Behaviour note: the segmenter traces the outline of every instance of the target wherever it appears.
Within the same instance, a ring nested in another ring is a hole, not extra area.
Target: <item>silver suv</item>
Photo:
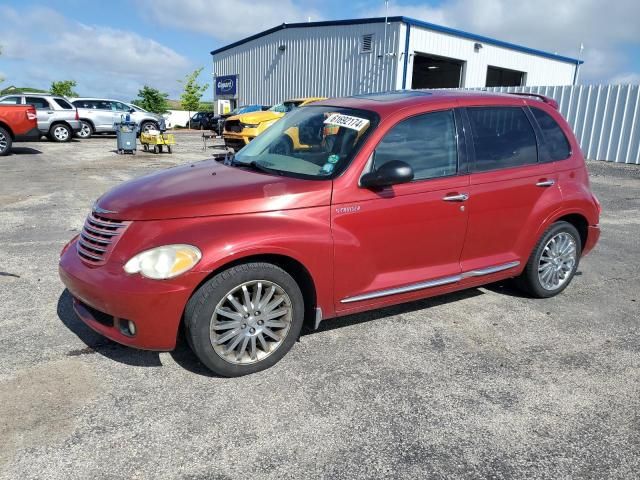
[[[77,107],[81,124],[81,129],[77,136],[84,138],[88,138],[95,133],[115,133],[114,123],[119,122],[129,112],[132,120],[138,124],[140,131],[146,132],[153,129],[158,129],[161,116],[154,114],[134,105],[115,100],[82,97],[72,99],[72,103]]]
[[[33,93],[21,93],[19,94],[7,95],[0,98],[0,103],[5,104],[28,104],[32,105],[36,108],[38,128],[42,134],[48,136],[49,139],[59,142],[66,142],[72,140],[74,133],[80,132],[81,124],[78,115],[77,109],[64,97],[45,94]]]

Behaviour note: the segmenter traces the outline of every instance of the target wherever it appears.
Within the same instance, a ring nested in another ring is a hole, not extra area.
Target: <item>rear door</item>
[[[38,127],[41,131],[46,132],[49,130],[52,121],[55,115],[55,111],[46,98],[33,96],[25,96],[25,104],[33,105],[36,108]]]
[[[468,138],[473,154],[471,165],[468,227],[461,259],[462,272],[506,270],[523,265],[529,257],[528,247],[542,222],[560,202],[561,198],[554,163],[539,162],[539,131],[526,107],[516,106],[480,106],[465,108],[466,118],[471,134]]]
[[[415,115],[399,122],[388,131],[376,147],[372,160],[375,169],[391,160],[401,160],[412,166],[414,173],[414,182],[378,189],[360,188],[356,185],[334,197],[332,208],[332,224],[335,246],[335,289],[336,311],[356,310],[424,295],[424,292],[455,281],[460,272],[459,260],[463,246],[467,221],[467,213],[464,200],[469,181],[458,145],[459,136],[453,109]]]

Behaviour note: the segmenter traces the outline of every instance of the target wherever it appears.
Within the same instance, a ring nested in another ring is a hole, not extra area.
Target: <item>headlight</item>
[[[260,124],[248,124],[244,123],[241,125],[245,128],[258,128]]]
[[[140,253],[131,258],[124,266],[125,272],[132,274],[139,273],[145,277],[153,279],[166,279],[175,277],[186,272],[195,266],[203,256],[199,249],[190,245],[179,244],[158,247]]]

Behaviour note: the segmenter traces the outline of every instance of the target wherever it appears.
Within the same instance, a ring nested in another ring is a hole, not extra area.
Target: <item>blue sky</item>
[[[211,50],[257,32],[285,22],[353,18],[385,15],[384,1],[304,0],[121,0],[100,1],[81,0],[0,0],[0,44],[4,52],[0,59],[0,77],[5,77],[2,87],[13,85],[48,88],[52,80],[75,79],[81,95],[101,95],[130,100],[145,83],[169,92],[172,98],[177,98],[181,87],[177,80],[197,67],[204,67],[201,81],[211,83]],[[636,26],[640,13],[640,2],[636,0],[565,0],[562,4],[556,0],[521,1],[505,0],[461,0],[439,1],[391,0],[390,15],[404,15],[574,57],[579,56],[579,44],[584,43],[582,82],[587,83],[640,83],[640,29]]]

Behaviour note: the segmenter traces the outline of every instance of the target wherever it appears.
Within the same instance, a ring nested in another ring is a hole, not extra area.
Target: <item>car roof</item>
[[[531,102],[537,105],[542,104],[548,104],[554,106],[554,101],[545,97],[505,93],[497,93],[474,90],[454,90],[438,89],[436,90],[402,90],[358,95],[349,97],[335,98],[319,101],[313,105],[335,106],[374,111],[380,114],[388,114],[401,109],[409,107],[435,105],[463,106],[467,104],[510,105],[520,105]]]
[[[71,99],[72,101],[87,100],[108,101],[118,102],[129,105],[130,103],[125,101],[106,98],[88,97],[75,97]]]

